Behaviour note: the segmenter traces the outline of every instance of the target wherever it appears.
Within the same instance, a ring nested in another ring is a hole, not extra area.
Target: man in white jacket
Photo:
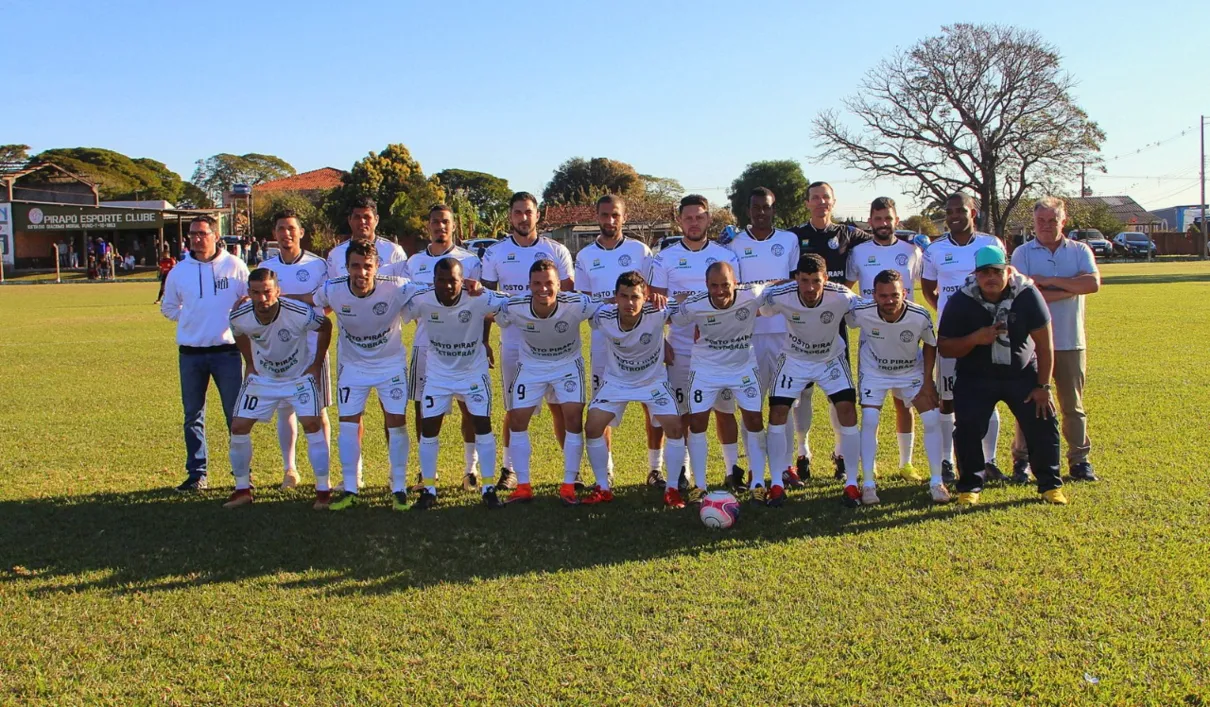
[[[179,366],[183,407],[187,479],[175,489],[183,493],[205,489],[208,485],[207,449],[205,431],[206,396],[210,378],[215,379],[229,429],[242,380],[241,358],[229,325],[229,314],[235,302],[246,295],[249,270],[245,263],[219,246],[217,221],[209,216],[199,216],[191,222],[188,241],[189,253],[167,276],[160,310],[165,317],[177,323],[176,339],[179,347]]]

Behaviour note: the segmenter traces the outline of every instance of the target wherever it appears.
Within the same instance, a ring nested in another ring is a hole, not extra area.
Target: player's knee
[[[230,434],[235,435],[245,435],[249,434],[255,424],[255,420],[248,418],[237,417],[232,420],[230,428]]]
[[[322,430],[322,423],[320,417],[299,417],[299,423],[306,434],[313,434]]]
[[[704,433],[708,427],[709,412],[690,414],[688,423],[690,432],[695,434]]]
[[[762,414],[757,411],[752,411],[742,410],[741,413],[745,429],[751,432],[760,432],[763,428],[763,423]]]
[[[492,434],[491,418],[488,416],[474,416],[470,418],[471,424],[474,434],[479,435]]]
[[[835,408],[838,420],[842,426],[849,427],[857,425],[857,418],[856,405],[851,401],[841,401],[835,403]]]
[[[679,439],[683,437],[684,433],[684,427],[679,417],[669,416],[659,418],[661,427],[654,429],[663,431],[663,435],[670,439]]]
[[[390,428],[395,428],[404,427],[406,424],[406,415],[402,414],[384,413],[384,419],[385,427]]]

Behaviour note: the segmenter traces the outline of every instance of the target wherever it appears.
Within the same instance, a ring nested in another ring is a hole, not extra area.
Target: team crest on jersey
[[[835,380],[839,378],[842,372],[836,368],[832,368],[829,375],[832,380]]]
[[[397,387],[390,389],[389,394],[390,398],[394,400],[399,400],[403,398],[403,390]]]
[[[307,282],[310,277],[310,272],[304,269],[296,270],[296,279],[300,282]]]
[[[619,265],[625,267],[631,264],[632,260],[631,256],[624,254],[619,257],[618,262]]]
[[[386,313],[388,306],[385,302],[380,302],[375,304],[373,308],[373,312],[377,315],[382,315]]]
[[[292,335],[290,331],[286,330],[280,330],[278,333],[278,338],[283,342],[287,342],[291,339]]]
[[[785,249],[783,245],[779,244],[774,244],[771,250],[772,254],[776,257],[780,257],[785,254]]]
[[[902,254],[902,253],[896,256],[896,263],[900,266],[907,266],[908,258],[907,254]]]
[[[751,312],[746,308],[741,308],[736,312],[736,316],[738,320],[743,321],[749,318]]]
[[[566,392],[574,392],[576,386],[576,382],[572,380],[568,380],[564,382],[564,387]]]
[[[901,341],[905,343],[909,343],[913,341],[915,335],[910,331],[903,331],[900,335]]]
[[[484,402],[484,396],[481,394],[472,394],[472,401],[476,403],[480,403]]]
[[[709,266],[717,262],[717,259],[712,257],[708,257],[705,262],[706,265]]]
[[[652,340],[652,335],[649,333],[643,333],[640,337],[640,342],[643,346],[649,344]]]
[[[309,404],[310,400],[310,393],[300,393],[297,397],[299,404],[304,405]]]
[[[539,261],[550,260],[554,259],[548,254],[544,252],[537,252],[534,257],[535,262]]]
[[[556,323],[555,328],[556,332],[560,333],[564,333],[568,330],[569,326],[566,322],[561,321]]]
[[[838,237],[834,236],[827,242],[828,248],[834,250],[839,250],[840,246]]]
[[[458,313],[458,318],[461,323],[467,323],[471,320],[472,316],[471,312],[468,310],[463,310]]]
[[[827,324],[831,323],[834,319],[834,315],[831,311],[826,311],[820,314],[820,320],[823,324]]]
[[[727,388],[722,391],[721,396],[724,401],[729,401],[733,399],[733,394],[730,388]]]
[[[755,388],[750,386],[750,387],[745,388],[744,392],[747,397],[751,399],[757,397],[757,392]]]

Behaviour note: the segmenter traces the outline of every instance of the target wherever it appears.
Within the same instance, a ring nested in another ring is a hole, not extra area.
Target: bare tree
[[[966,189],[978,196],[981,207],[981,227],[1002,236],[1009,215],[1026,194],[1055,188],[1076,176],[1081,161],[1095,165],[1104,133],[1075,102],[1071,92],[1075,81],[1060,68],[1060,54],[1035,31],[996,25],[959,24],[943,27],[940,35],[923,40],[885,60],[867,74],[858,94],[842,101],[860,127],[849,126],[836,111],[824,111],[814,120],[814,133],[823,158],[831,158],[870,176],[899,178],[921,204],[944,199],[950,193]]]

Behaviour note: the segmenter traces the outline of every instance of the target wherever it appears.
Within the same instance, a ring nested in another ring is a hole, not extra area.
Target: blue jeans
[[[219,392],[228,430],[230,426],[242,381],[242,360],[238,351],[221,351],[223,352],[179,353],[179,367],[184,417],[183,425],[186,453],[185,469],[190,479],[207,476],[207,449],[205,423],[206,397],[210,378],[214,379]]]

